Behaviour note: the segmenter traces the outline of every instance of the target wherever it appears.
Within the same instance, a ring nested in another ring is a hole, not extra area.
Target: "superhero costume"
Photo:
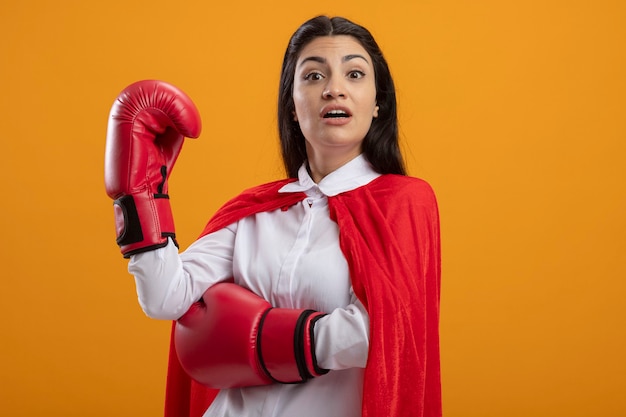
[[[352,285],[356,295],[365,306],[370,316],[370,351],[364,379],[362,413],[363,417],[384,416],[403,417],[408,416],[431,417],[441,416],[441,400],[438,327],[439,323],[440,261],[439,222],[436,199],[429,185],[420,179],[395,175],[383,175],[366,185],[328,198],[331,219],[338,223],[340,244],[349,266]],[[240,219],[260,212],[280,209],[285,210],[305,198],[305,193],[278,193],[284,184],[294,180],[289,179],[258,186],[244,192],[224,205],[209,222],[201,236],[223,228]],[[217,393],[191,380],[181,369],[172,343],[170,350],[166,399],[166,417],[202,416]]]

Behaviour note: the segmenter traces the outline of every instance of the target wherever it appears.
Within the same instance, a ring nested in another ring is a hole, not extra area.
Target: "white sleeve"
[[[167,320],[175,320],[181,317],[193,303],[199,300],[203,294],[211,285],[231,278],[233,269],[232,260],[236,224],[200,238],[179,255],[178,249],[171,240],[166,247],[138,254],[131,256],[128,268],[129,273],[134,275],[139,303],[145,314],[152,318]]]
[[[314,328],[315,336],[315,354],[319,366],[326,369],[337,370],[355,367],[364,368],[367,362],[369,345],[369,316],[363,304],[353,295],[351,304],[344,308],[338,308],[317,321]]]

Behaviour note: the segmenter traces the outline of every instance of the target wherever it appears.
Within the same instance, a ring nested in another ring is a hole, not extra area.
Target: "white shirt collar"
[[[326,196],[331,197],[344,192],[352,190],[367,184],[381,175],[374,171],[372,167],[362,154],[355,158],[329,174],[322,179],[317,185],[310,176],[304,163],[299,169],[298,174],[298,181],[289,183],[282,187],[278,192],[314,192],[318,191]]]

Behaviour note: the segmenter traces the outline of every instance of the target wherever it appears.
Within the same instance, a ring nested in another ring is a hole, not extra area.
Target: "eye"
[[[351,79],[359,79],[364,77],[365,75],[366,74],[362,71],[358,70],[352,70],[354,71],[350,71],[347,76]]]
[[[317,81],[322,79],[323,77],[324,76],[320,73],[316,71],[313,71],[308,73],[304,76],[304,80],[311,81]]]

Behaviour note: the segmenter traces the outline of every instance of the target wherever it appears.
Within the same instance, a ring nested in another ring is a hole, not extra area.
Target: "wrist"
[[[155,195],[146,190],[123,196],[114,201],[114,208],[117,237],[117,243],[120,247],[122,253],[126,259],[134,254],[156,249],[167,245],[169,236],[178,247],[175,237],[175,229],[171,207],[168,195]]]
[[[280,383],[293,383],[304,382],[309,379],[325,374],[329,371],[318,366],[315,354],[315,337],[314,328],[315,322],[326,314],[311,310],[272,308],[266,311],[259,326],[259,330],[257,338],[257,346],[260,365],[266,374],[273,380]]]

